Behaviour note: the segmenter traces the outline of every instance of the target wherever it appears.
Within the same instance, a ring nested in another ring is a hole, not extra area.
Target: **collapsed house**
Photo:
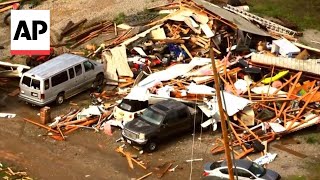
[[[319,108],[320,95],[319,86],[319,50],[293,42],[295,38],[299,33],[229,5],[223,8],[202,0],[188,0],[152,9],[167,14],[164,18],[158,19],[143,26],[133,27],[123,24],[114,27],[122,30],[114,40],[102,45],[99,51],[103,50],[101,55],[105,68],[105,76],[107,84],[116,85],[122,88],[132,86],[131,93],[126,99],[137,100],[172,99],[195,104],[216,124],[219,120],[219,116],[215,90],[212,86],[214,82],[212,67],[212,62],[216,64],[220,79],[225,113],[228,118],[228,125],[231,130],[231,144],[237,158],[242,158],[252,152],[257,151],[257,144],[266,144],[276,139],[276,137],[285,135],[316,124],[320,123]],[[63,117],[56,122],[59,126],[53,125],[55,133],[64,139],[63,131],[57,128],[67,127],[71,124],[77,124],[81,127],[98,123],[99,128],[103,122],[112,119],[111,111],[114,106],[104,106],[102,112],[96,109],[94,114],[86,113],[75,122],[63,123],[61,120],[76,118],[75,112],[67,117]],[[218,153],[224,151],[222,138],[217,138],[211,153]],[[94,32],[108,32],[113,23],[102,23]],[[209,48],[214,51],[214,60],[209,57]],[[101,98],[108,98],[105,92],[96,95]],[[209,125],[213,123],[205,123]]]

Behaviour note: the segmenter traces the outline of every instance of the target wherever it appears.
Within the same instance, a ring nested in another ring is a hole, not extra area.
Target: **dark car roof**
[[[186,107],[186,105],[178,101],[174,100],[163,100],[165,101],[161,101],[157,103],[152,106],[152,109],[159,111],[163,113],[167,113],[170,110],[177,109],[177,110],[182,108],[185,107]]]
[[[252,165],[253,162],[248,160],[243,159],[239,159],[237,160],[233,160],[233,164],[234,163],[236,167],[240,167],[245,169],[249,169]],[[221,166],[227,166],[227,162],[226,160],[222,162]]]

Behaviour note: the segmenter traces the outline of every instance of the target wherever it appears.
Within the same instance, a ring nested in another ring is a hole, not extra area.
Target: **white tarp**
[[[236,96],[230,93],[224,91],[223,94],[221,91],[222,101],[225,101],[226,107],[225,107],[224,103],[222,103],[223,107],[227,112],[228,116],[232,116],[241,110],[243,110],[251,101],[241,97]]]
[[[252,102],[244,98],[236,96],[227,92],[223,91],[223,93],[221,90],[222,103],[223,109],[227,112],[228,116],[232,116],[241,110],[242,110]],[[219,110],[217,101],[215,96],[214,98],[209,101],[205,101],[206,105],[202,105],[198,107],[209,117],[215,115]],[[225,105],[226,103],[226,107]]]
[[[214,95],[215,93],[215,89],[206,85],[198,85],[194,83],[192,83],[188,86],[187,87],[187,92],[191,94],[199,94]]]
[[[144,101],[148,100],[149,94],[148,88],[135,86],[135,87],[132,88],[130,92],[124,99],[136,100],[140,101]]]
[[[150,75],[139,83],[138,86],[143,87],[149,88],[154,86],[157,83],[163,81],[168,81],[177,77],[185,74],[191,70],[196,66],[192,64],[176,64],[162,71],[156,72]]]
[[[294,54],[298,54],[300,51],[300,49],[292,43],[286,39],[284,37],[283,39],[275,40],[272,41],[272,47],[271,52],[274,53],[276,52],[281,54],[283,56],[287,57],[287,56],[291,57]]]

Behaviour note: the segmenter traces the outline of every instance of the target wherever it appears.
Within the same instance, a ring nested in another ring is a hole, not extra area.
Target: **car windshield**
[[[164,118],[165,117],[161,114],[155,111],[150,108],[149,108],[145,110],[141,116],[144,120],[153,124],[160,125],[162,121]]]
[[[265,173],[265,169],[261,166],[256,163],[253,162],[253,163],[249,169],[249,171],[250,171],[258,177],[260,177],[264,175]]]

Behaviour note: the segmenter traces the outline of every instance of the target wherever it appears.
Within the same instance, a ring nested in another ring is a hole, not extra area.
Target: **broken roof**
[[[201,6],[202,6],[209,11],[236,25],[238,29],[243,31],[258,35],[265,36],[270,36],[268,33],[262,30],[258,27],[249,21],[240,16],[226,10],[218,6],[206,1],[202,0],[193,0],[195,3]]]

